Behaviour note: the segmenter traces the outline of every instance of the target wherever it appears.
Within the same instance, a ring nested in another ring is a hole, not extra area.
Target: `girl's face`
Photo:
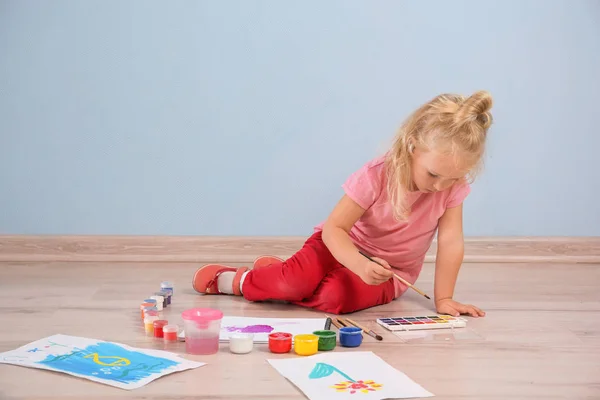
[[[468,167],[460,158],[455,155],[441,153],[433,150],[414,148],[413,154],[412,175],[413,186],[412,190],[428,193],[432,193],[445,190],[465,177],[469,171]]]

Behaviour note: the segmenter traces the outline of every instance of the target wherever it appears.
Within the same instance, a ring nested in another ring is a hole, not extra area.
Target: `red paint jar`
[[[277,332],[269,334],[268,338],[268,342],[269,350],[273,353],[286,353],[290,351],[292,346],[292,334],[283,332]]]
[[[157,338],[163,338],[164,336],[163,327],[168,324],[168,320],[157,320],[153,322],[154,332],[154,337]]]

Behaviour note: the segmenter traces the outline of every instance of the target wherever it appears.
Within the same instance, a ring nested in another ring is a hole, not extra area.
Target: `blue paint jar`
[[[362,330],[356,327],[344,327],[339,330],[339,337],[340,345],[344,347],[357,347],[361,344],[363,339]]]
[[[162,281],[160,285],[161,291],[170,291],[172,296],[173,294],[174,296],[174,286],[172,282],[168,281]]]

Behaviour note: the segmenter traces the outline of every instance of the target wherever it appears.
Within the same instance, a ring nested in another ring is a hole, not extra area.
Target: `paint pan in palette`
[[[418,330],[441,329],[445,329],[462,328],[466,327],[467,319],[445,315],[431,315],[429,316],[411,316],[401,317],[379,318],[375,321],[380,325],[391,331],[411,331]]]

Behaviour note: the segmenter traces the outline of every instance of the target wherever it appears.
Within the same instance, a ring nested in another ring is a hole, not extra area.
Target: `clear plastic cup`
[[[219,337],[223,313],[219,310],[207,308],[196,308],[187,310],[182,313],[184,324],[186,351],[188,354],[199,355],[207,355],[217,353],[219,349]]]

